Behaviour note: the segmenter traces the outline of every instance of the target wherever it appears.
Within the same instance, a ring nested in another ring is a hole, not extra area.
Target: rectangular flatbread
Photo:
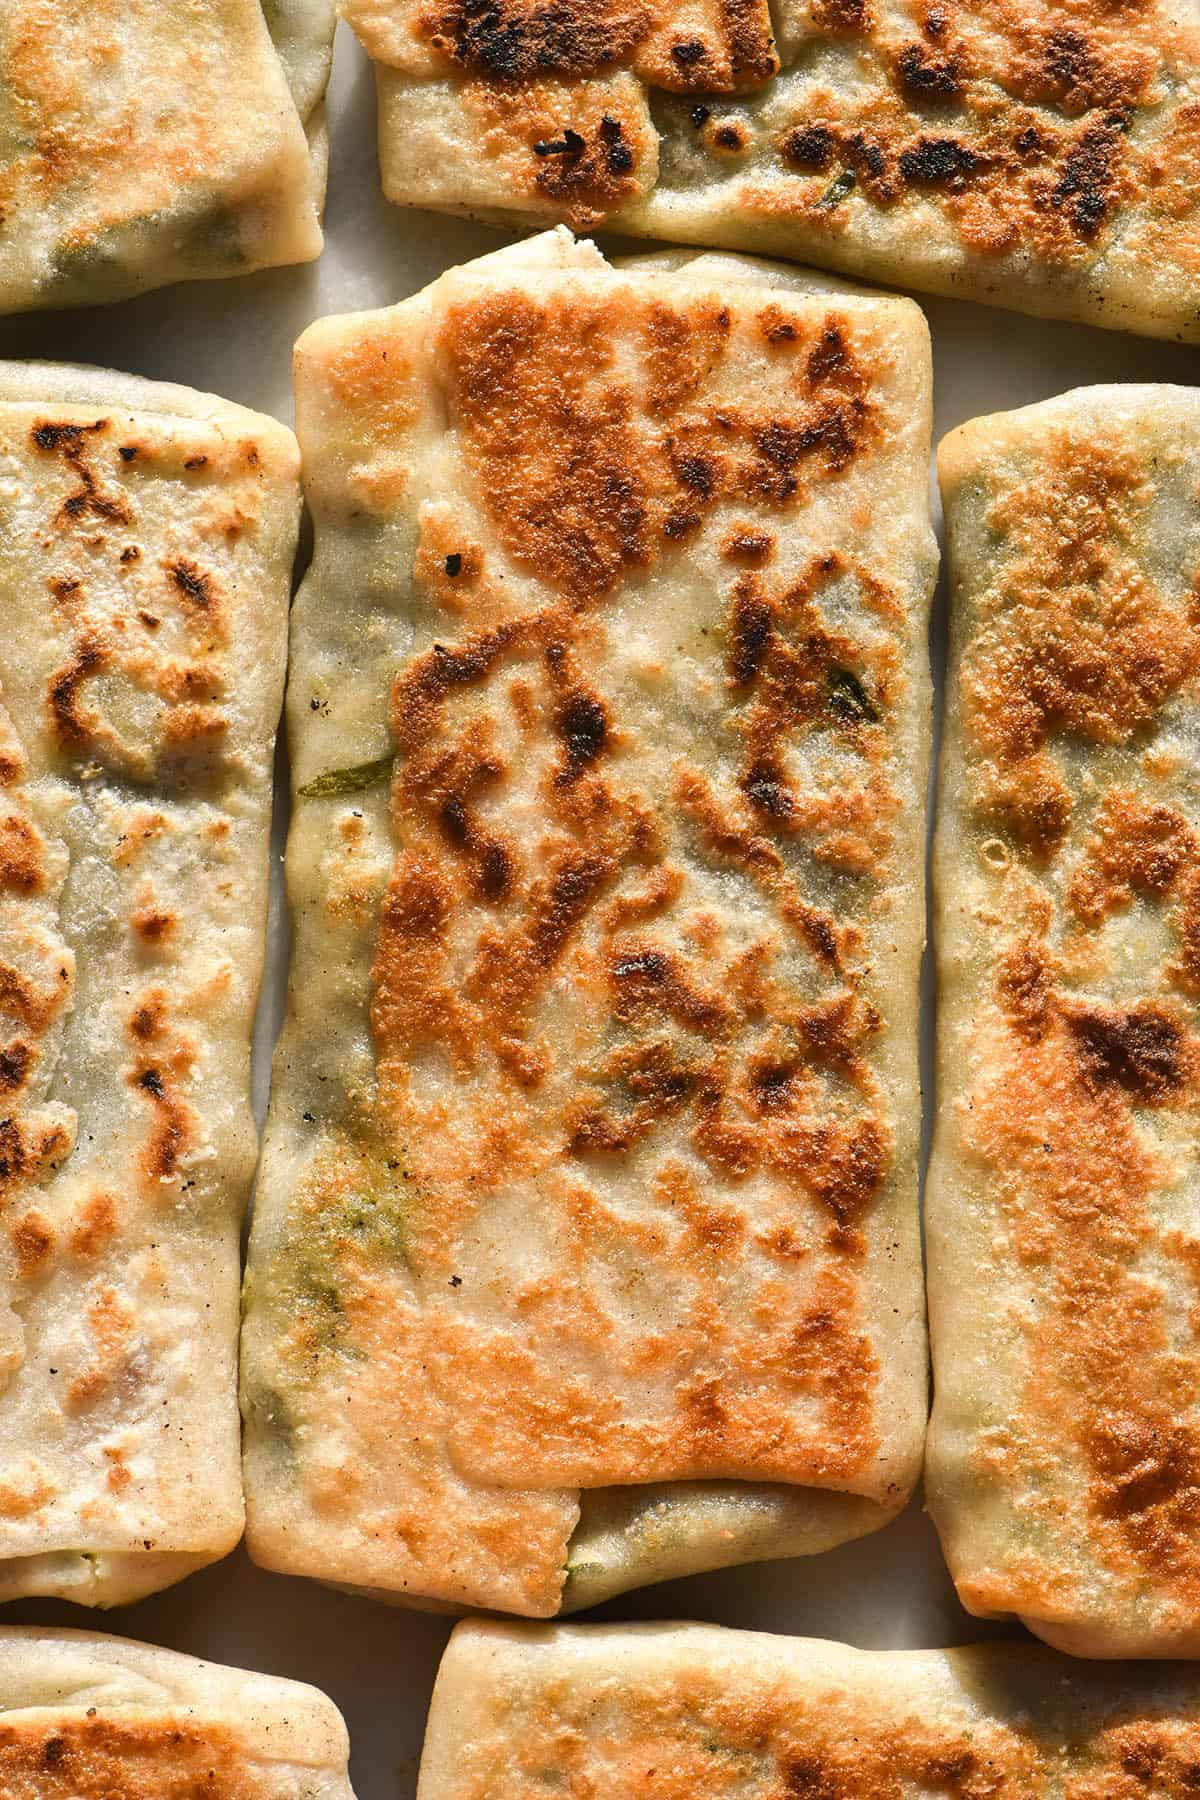
[[[980,1800],[1182,1800],[1194,1793],[1200,1758],[1200,1674],[1184,1666],[1141,1671],[1081,1665],[1029,1644],[995,1643],[960,1649],[865,1652],[839,1644],[688,1624],[581,1627],[469,1623],[455,1629],[435,1687],[418,1786],[418,1800],[593,1800],[735,1800],[904,1800],[918,1795]]]
[[[916,968],[922,936],[921,826],[927,750],[926,611],[936,558],[927,511],[928,331],[912,303],[835,292],[739,259],[677,256],[618,270],[561,231],[469,265],[391,310],[319,322],[297,346],[298,412],[317,547],[294,614],[289,717],[296,797],[287,868],[295,930],[290,1012],[278,1055],[251,1250],[243,1363],[251,1553],[267,1565],[389,1592],[545,1615],[668,1573],[825,1546],[885,1521],[910,1492],[923,1446],[925,1363],[916,1212]]]
[[[131,1641],[88,1632],[0,1627],[0,1791],[7,1800],[200,1800],[354,1800],[347,1773],[349,1747],[344,1723],[332,1702],[314,1688],[296,1682],[240,1671]]]
[[[929,1499],[963,1603],[980,1616],[1015,1614],[1047,1641],[1082,1655],[1200,1656],[1200,778],[1200,396],[1188,388],[1125,386],[1082,390],[1006,415],[973,421],[946,439],[939,452],[953,579],[952,652],[937,848],[940,1106],[926,1217],[936,1400],[928,1469]]]
[[[0,1599],[45,1593],[108,1606],[159,1588],[233,1548],[242,1526],[236,1386],[239,1227],[257,1153],[249,1102],[250,1035],[263,959],[273,743],[282,696],[288,602],[299,515],[298,450],[293,435],[273,421],[207,395],[96,370],[0,363],[0,1122]]]
[[[175,281],[245,274],[264,267],[308,261],[319,256],[327,153],[324,103],[335,21],[334,0],[92,0],[6,0],[0,11],[0,312],[104,303]]]
[[[1200,342],[1200,186],[1200,7],[1195,0],[981,0],[953,6],[929,0],[555,0],[342,0],[341,8],[377,65],[383,183],[392,201],[510,223],[555,222],[786,256],[886,283],[1165,337]]]

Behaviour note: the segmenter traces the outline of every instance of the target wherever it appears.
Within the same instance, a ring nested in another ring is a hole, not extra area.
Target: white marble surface
[[[418,289],[444,268],[493,247],[500,237],[484,227],[390,208],[379,195],[374,148],[374,89],[365,61],[344,29],[339,37],[332,100],[333,148],[325,256],[317,266],[163,291],[113,309],[0,320],[0,357],[31,356],[98,363],[209,389],[290,420],[289,356],[294,338],[313,317],[392,302]],[[313,1681],[331,1694],[345,1712],[353,1740],[353,1775],[359,1800],[412,1800],[428,1695],[449,1624],[442,1619],[382,1606],[258,1571],[241,1554],[138,1606],[99,1616],[50,1602],[5,1608],[3,1620],[101,1627],[244,1667]],[[698,1618],[779,1632],[836,1637],[864,1647],[927,1646],[966,1642],[986,1632],[958,1608],[929,1522],[916,1505],[888,1530],[824,1557],[734,1570],[642,1591],[600,1610],[608,1618]],[[1200,353],[951,302],[928,302],[935,351],[937,436],[967,417],[1035,400],[1077,385],[1114,380],[1200,381]],[[260,1105],[265,1099],[269,1051],[279,1016],[287,934],[277,886],[271,970],[260,1019],[256,1082]],[[944,615],[941,595],[934,621],[934,668],[940,673]],[[278,819],[276,865],[285,821]]]

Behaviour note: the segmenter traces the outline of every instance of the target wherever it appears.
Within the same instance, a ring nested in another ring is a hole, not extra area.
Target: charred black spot
[[[775,422],[755,432],[755,443],[763,457],[776,467],[790,473],[804,456],[823,450],[834,471],[844,468],[854,456],[856,440],[845,410],[841,405],[829,404],[816,420],[799,428]]]
[[[984,159],[956,139],[924,137],[901,153],[900,168],[905,180],[917,185],[944,186],[960,182],[977,173],[984,165]]]
[[[510,855],[504,846],[494,841],[489,841],[483,846],[480,856],[480,886],[485,897],[491,901],[497,901],[505,895],[511,885],[512,868]]]
[[[808,942],[816,955],[824,962],[835,968],[839,966],[840,956],[837,932],[833,921],[828,914],[809,909],[802,918],[802,928]]]
[[[812,448],[808,430],[776,421],[760,429],[755,435],[756,446],[763,457],[778,468],[790,472],[800,460],[805,451]]]
[[[79,425],[44,423],[34,427],[31,434],[33,441],[38,448],[48,452],[57,452],[65,447],[69,451],[78,451],[82,444],[85,429]],[[98,425],[88,428],[93,431],[102,428]]]
[[[700,515],[696,512],[685,508],[672,511],[663,522],[663,533],[669,540],[680,541],[698,528],[702,522]]]
[[[887,158],[883,147],[876,141],[868,138],[864,133],[856,132],[844,140],[843,148],[847,157],[860,171],[873,178],[878,179],[884,176],[887,166]]]
[[[599,131],[601,142],[605,146],[609,172],[614,175],[628,174],[634,164],[634,153],[623,140],[623,130],[621,122],[605,114],[601,120]]]
[[[557,728],[566,745],[568,761],[567,778],[572,779],[585,767],[597,758],[605,748],[608,730],[606,712],[601,702],[593,695],[583,692],[570,695],[558,714]]]
[[[765,1111],[777,1110],[785,1104],[788,1098],[795,1071],[791,1065],[777,1062],[759,1064],[751,1071],[750,1084],[755,1103]]]
[[[128,463],[132,462],[138,454],[136,446],[120,446],[118,453],[122,460]]]
[[[32,1061],[32,1051],[29,1044],[16,1040],[0,1048],[0,1091],[7,1093],[18,1092],[24,1084]]]
[[[702,41],[694,38],[674,43],[670,52],[672,59],[682,67],[689,68],[703,61],[707,54],[706,47]]]
[[[616,1116],[593,1104],[584,1108],[569,1136],[569,1147],[574,1154],[626,1151],[658,1123],[688,1105],[699,1084],[699,1074],[675,1061],[668,1046],[661,1042],[640,1046],[620,1074],[624,1088],[634,1102],[633,1109]]]
[[[897,64],[901,87],[910,98],[920,101],[945,102],[953,101],[960,95],[962,86],[960,67],[954,58],[939,60],[933,57],[920,44],[911,44],[901,53]]]
[[[811,125],[793,130],[785,138],[781,146],[781,153],[785,161],[797,169],[815,173],[825,172],[830,166],[833,157],[835,142],[832,132],[825,126]]]
[[[866,31],[872,23],[872,15],[868,0],[821,0],[820,12],[825,28],[853,31]]]
[[[1055,207],[1069,207],[1074,228],[1080,237],[1090,241],[1096,236],[1108,213],[1119,126],[1109,120],[1103,125],[1090,128],[1069,152],[1064,161],[1062,174],[1052,197]]]
[[[55,1736],[48,1739],[43,1747],[42,1758],[43,1767],[54,1768],[62,1764],[67,1755],[67,1742],[61,1737]]]
[[[728,559],[735,562],[743,562],[757,566],[768,560],[774,547],[774,539],[769,533],[750,529],[740,529],[733,532],[722,545],[722,554]]]
[[[753,805],[773,819],[783,821],[790,817],[794,805],[786,782],[777,767],[765,759],[760,759],[753,764],[743,779],[742,786]]]
[[[739,595],[736,603],[729,661],[730,677],[736,685],[745,686],[752,682],[759,672],[768,650],[772,634],[772,613],[767,603],[753,594]]]
[[[691,107],[689,116],[694,127],[700,129],[706,124],[711,115],[710,109],[702,104]]]
[[[1077,90],[1090,87],[1095,79],[1096,68],[1090,44],[1082,33],[1068,26],[1053,30],[1046,41],[1044,53],[1044,66],[1049,77],[1056,84],[1069,90]]]
[[[568,126],[560,139],[536,141],[533,146],[534,153],[540,157],[559,156],[574,158],[581,157],[586,147],[586,141],[582,135]]]
[[[737,122],[722,124],[715,128],[713,134],[713,142],[716,147],[731,151],[739,151],[744,148],[746,140],[744,128]]]
[[[1149,1104],[1163,1101],[1181,1086],[1185,1071],[1185,1047],[1183,1031],[1173,1018],[1152,1003],[1124,1012],[1096,1007],[1081,1007],[1067,1013],[1067,1023],[1075,1039],[1085,1079],[1091,1087],[1117,1086],[1135,1098]]]
[[[451,794],[444,799],[439,810],[439,820],[448,839],[457,846],[464,846],[469,839],[470,831],[466,805],[461,795]]]
[[[0,1120],[0,1184],[6,1183],[24,1174],[27,1162],[24,1140],[18,1122],[11,1118]]]
[[[633,953],[619,958],[613,965],[613,977],[618,981],[626,981],[646,985],[660,985],[666,982],[670,974],[670,966],[666,956],[660,952],[651,950]]]
[[[461,553],[451,553],[445,558],[444,567],[447,577],[456,578],[461,574],[463,565],[463,557]]]
[[[845,368],[847,361],[847,353],[844,339],[837,325],[829,325],[823,331],[818,343],[809,354],[806,367],[809,380],[815,384],[828,379]]]
[[[1030,126],[1023,129],[1014,140],[1014,146],[1020,155],[1027,156],[1044,152],[1046,147],[1040,134],[1035,127]]]
[[[685,455],[677,458],[674,463],[675,472],[682,484],[706,499],[711,497],[715,489],[717,471],[712,459],[701,455]]]
[[[165,1088],[160,1072],[154,1068],[150,1068],[143,1071],[137,1078],[137,1085],[157,1099],[163,1099],[165,1095]]]
[[[180,559],[169,566],[168,572],[174,585],[185,600],[202,608],[208,608],[212,600],[212,590],[211,579],[194,564]]]

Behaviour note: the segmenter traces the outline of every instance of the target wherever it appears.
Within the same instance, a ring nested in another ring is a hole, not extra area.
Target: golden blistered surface
[[[212,488],[202,530],[226,551],[257,524],[259,449],[251,439],[184,460],[102,417],[83,425],[47,416],[30,424],[22,447],[45,498],[46,643],[57,646],[59,659],[43,682],[40,729],[64,768],[85,770],[85,780],[205,786],[237,775],[237,764],[226,767],[229,617],[219,580],[187,557],[159,556],[137,508],[137,493],[169,473]],[[137,1160],[145,1193],[155,1196],[198,1140],[193,1109],[184,1096],[199,1051],[195,1038],[172,1013],[176,1001],[159,977],[173,963],[170,947],[179,920],[138,870],[148,844],[176,836],[179,820],[134,801],[112,857],[125,878],[123,902],[142,980],[128,1007],[126,1080],[137,1096],[147,1127]],[[10,1115],[0,1122],[0,1196],[8,1199],[57,1170],[74,1146],[64,1124],[42,1125],[38,1108],[23,1104],[36,1079],[42,1040],[72,1005],[74,956],[63,944],[57,963],[37,934],[41,978],[0,955],[0,1012],[13,1032],[0,1047],[0,1082]],[[0,759],[0,898],[29,903],[48,894],[45,840],[28,811],[26,758],[11,731]],[[38,1213],[13,1210],[10,1228],[20,1274],[44,1273],[57,1241]],[[91,1393],[126,1327],[104,1290],[89,1315],[107,1351],[83,1382]],[[99,1189],[88,1198],[76,1232],[81,1245],[98,1242],[97,1225],[113,1202]],[[27,964],[30,948],[15,914],[13,943]]]
[[[1100,1673],[1076,1673],[1043,1652],[1026,1652],[1025,1667],[986,1646],[950,1653],[864,1655],[832,1645],[691,1627],[656,1627],[657,1644],[637,1628],[496,1634],[466,1625],[453,1638],[434,1698],[421,1783],[430,1800],[533,1800],[551,1790],[574,1800],[709,1800],[905,1800],[916,1794],[967,1800],[1183,1800],[1200,1788],[1200,1731],[1194,1696],[1176,1679],[1156,1691],[1153,1677],[1120,1688]],[[464,1728],[452,1737],[451,1718]]]
[[[880,886],[887,880],[894,795],[885,715],[901,677],[894,641],[869,656],[849,637],[824,630],[815,596],[843,570],[833,550],[784,590],[753,571],[737,576],[706,673],[740,757],[736,790],[723,795],[685,751],[672,761],[673,791],[656,797],[639,767],[637,714],[611,691],[610,635],[599,603],[729,497],[775,517],[861,454],[882,425],[872,414],[869,369],[834,319],[775,342],[791,404],[786,416],[696,403],[705,378],[717,379],[735,323],[729,308],[652,304],[618,331],[640,362],[636,387],[615,377],[618,320],[604,301],[546,304],[506,293],[449,310],[440,335],[463,453],[500,545],[561,598],[487,628],[488,575],[468,575],[467,617],[396,677],[390,711],[399,757],[391,805],[398,856],[379,920],[371,1016],[384,1113],[418,1194],[408,1241],[421,1277],[447,1290],[491,1201],[519,1186],[554,1223],[554,1260],[519,1282],[508,1321],[445,1306],[434,1356],[459,1418],[460,1451],[485,1479],[518,1468],[550,1485],[725,1474],[853,1483],[874,1452],[875,1356],[856,1320],[861,1228],[889,1168],[890,1126],[868,1055],[880,1019],[858,993],[852,935],[797,891],[776,842],[795,836],[817,857]],[[679,840],[693,835],[767,893],[772,924],[743,943],[727,910],[701,904]],[[842,738],[862,768],[861,786],[833,797],[795,791],[784,766],[788,745],[819,727]],[[628,1319],[595,1260],[600,1245],[641,1265],[620,1277],[642,1289],[643,1323]],[[804,1002],[778,977],[786,938],[799,939],[819,992]],[[455,1095],[431,1118],[413,1068],[446,1061]],[[632,1376],[670,1395],[657,1418],[632,1419],[619,1390]],[[543,1016],[565,988],[571,995],[568,1055],[556,1059]],[[648,1213],[634,1221],[606,1191],[614,1169],[631,1171]],[[762,1216],[749,1215],[736,1190],[752,1176],[763,1180]],[[650,1271],[677,1294],[668,1319],[653,1294]],[[595,1379],[619,1333],[611,1393]],[[723,1298],[732,1283],[750,1314],[731,1318]],[[894,621],[896,597],[871,590],[882,617]],[[768,336],[761,316],[740,329]]]
[[[8,1800],[175,1800],[275,1800],[280,1791],[277,1774],[248,1755],[234,1732],[214,1724],[199,1726],[183,1721],[124,1721],[91,1709],[94,1716],[51,1717],[37,1724],[23,1720],[8,1724],[0,1717],[0,1789]]]
[[[992,546],[982,572],[964,562],[960,695],[965,817],[960,889],[946,885],[947,905],[962,907],[973,954],[987,948],[974,1024],[962,1025],[966,1075],[956,1108],[961,1157],[950,1180],[994,1210],[996,1273],[990,1296],[1012,1294],[1000,1329],[1017,1347],[1011,1417],[998,1419],[991,1399],[969,1455],[971,1479],[1012,1513],[1004,1546],[971,1543],[970,1508],[946,1499],[939,1517],[960,1542],[955,1571],[970,1605],[1051,1620],[1103,1619],[1102,1629],[1194,1634],[1200,1611],[1200,1382],[1195,1132],[1200,1114],[1198,805],[1194,739],[1200,683],[1200,599],[1194,550],[1187,547],[1197,508],[1195,452],[1152,443],[1133,406],[1133,423],[1048,422],[1041,441],[981,462],[960,512],[975,504]],[[1157,545],[1181,546],[1165,566]],[[968,864],[988,872],[980,888]]]
[[[236,1540],[241,1508],[236,1472],[237,1423],[230,1392],[235,1332],[235,1225],[253,1161],[245,1063],[260,962],[269,771],[297,496],[295,443],[266,419],[196,402],[194,415],[10,397],[0,407],[0,585],[8,628],[0,648],[0,1580],[41,1592],[91,1580],[101,1552],[220,1552]],[[88,377],[50,369],[29,380],[52,391]],[[192,1468],[202,1439],[209,1478],[193,1495]],[[182,1342],[194,1345],[190,1368],[179,1361]]]
[[[243,273],[265,264],[309,259],[319,252],[318,177],[280,58],[257,0],[90,0],[86,6],[63,5],[57,0],[8,0],[0,20],[0,309],[114,299],[175,278]]]

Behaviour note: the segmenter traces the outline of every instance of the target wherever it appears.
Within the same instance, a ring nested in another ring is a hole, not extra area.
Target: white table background
[[[344,27],[339,30],[331,104],[332,150],[325,253],[319,264],[245,278],[172,288],[114,308],[0,320],[0,355],[90,362],[211,390],[291,422],[290,359],[293,341],[310,321],[322,315],[388,304],[411,294],[447,267],[498,246],[502,238],[486,227],[390,207],[379,192],[374,143],[374,82],[364,57]],[[241,1552],[141,1605],[103,1614],[48,1601],[5,1607],[3,1621],[107,1629],[227,1663],[314,1682],[335,1698],[351,1727],[353,1780],[359,1800],[413,1800],[427,1700],[450,1622],[258,1571]],[[866,1648],[949,1645],[1000,1632],[970,1619],[957,1604],[931,1525],[917,1502],[888,1529],[822,1557],[734,1569],[642,1590],[597,1610],[601,1618],[692,1618],[797,1635],[832,1636]],[[1200,352],[959,303],[924,301],[932,329],[935,365],[935,440],[965,418],[1030,402],[1082,384],[1112,381],[1200,382]],[[281,1015],[288,932],[278,881],[287,808],[283,787],[276,816],[271,954],[259,1021],[255,1083],[260,1117],[266,1101],[270,1051]],[[944,660],[944,589],[939,589],[931,640],[936,680]],[[923,1053],[927,1117],[933,1097],[929,1051],[930,985],[926,967]]]

